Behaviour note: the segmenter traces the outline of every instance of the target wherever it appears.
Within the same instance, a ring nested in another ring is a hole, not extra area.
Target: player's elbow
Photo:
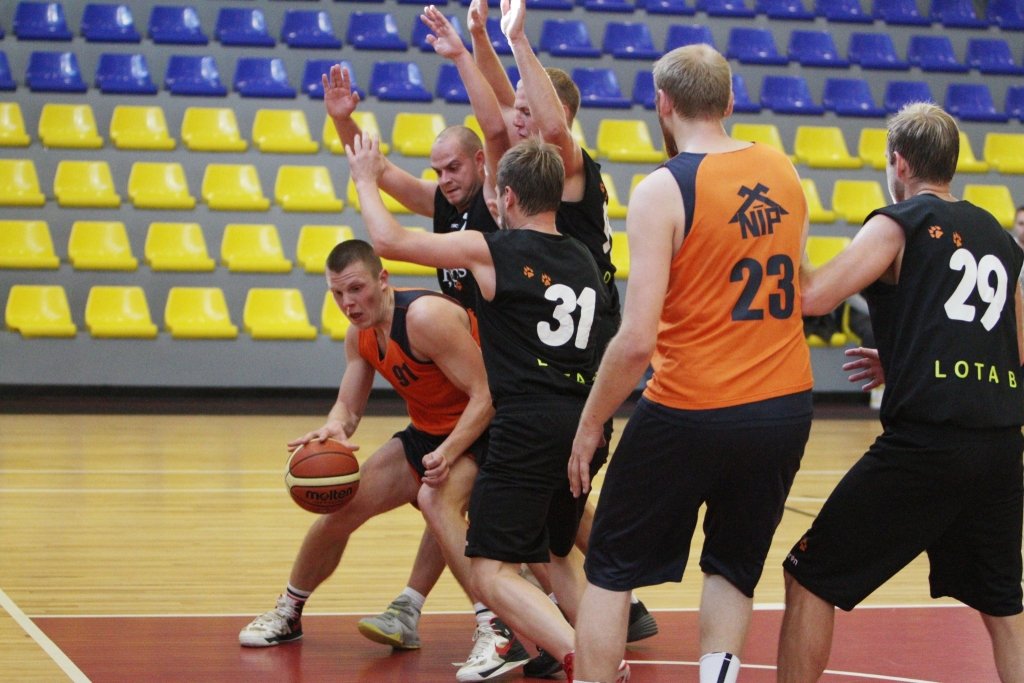
[[[835,309],[838,304],[828,293],[812,286],[804,286],[801,291],[801,311],[803,316],[815,316],[826,315]]]

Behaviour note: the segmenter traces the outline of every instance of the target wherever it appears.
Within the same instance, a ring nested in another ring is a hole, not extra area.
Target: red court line
[[[363,683],[418,681],[427,683],[455,681],[453,662],[463,660],[471,648],[472,618],[467,614],[427,614],[419,622],[423,648],[419,651],[391,653],[391,649],[366,641],[355,629],[356,616],[306,616],[303,621],[305,639],[296,643],[265,649],[241,648],[237,643],[237,631],[247,623],[246,617],[37,617],[33,620],[95,683],[137,681],[159,683],[172,681],[269,682],[333,681]],[[831,673],[820,679],[828,683],[887,680],[878,676],[953,683],[997,681],[988,638],[978,614],[966,607],[877,608],[837,614],[836,633],[829,671],[870,673],[873,677]],[[697,615],[693,611],[654,611],[661,631],[656,637],[634,644],[626,653],[633,669],[632,683],[697,681]],[[743,662],[765,668],[744,668],[743,683],[767,683],[774,680],[775,649],[781,617],[779,610],[755,611]],[[519,671],[506,675],[501,680],[523,679]]]

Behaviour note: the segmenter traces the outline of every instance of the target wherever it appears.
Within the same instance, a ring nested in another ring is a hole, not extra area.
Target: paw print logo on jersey
[[[524,266],[523,271],[524,276],[528,278],[532,278],[534,277],[534,273],[533,269],[529,266]]]
[[[961,236],[958,232],[954,232],[952,237],[953,241],[957,248],[961,248],[963,245],[963,241]]]
[[[798,543],[798,547],[801,552],[806,552],[808,545],[808,540],[807,536],[803,536]]]
[[[929,234],[933,239],[938,239],[942,237],[944,233],[940,226],[934,225],[927,230]]]
[[[543,273],[541,277],[542,282],[546,287],[551,285],[552,281],[548,274],[544,273]]]

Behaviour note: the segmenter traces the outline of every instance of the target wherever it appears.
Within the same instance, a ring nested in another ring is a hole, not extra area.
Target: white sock
[[[636,604],[640,602],[639,600],[634,593],[630,592],[630,603],[632,604]]]
[[[296,615],[301,615],[305,603],[311,595],[312,591],[304,591],[295,587],[289,583],[284,594],[286,601]]]
[[[410,601],[417,611],[417,613],[421,612],[425,602],[426,597],[414,589],[408,586],[402,591],[401,595],[408,597]]]
[[[736,683],[740,667],[740,659],[733,654],[725,652],[714,652],[703,655],[699,660],[700,668],[700,683]]]
[[[474,603],[474,607],[476,622],[478,626],[488,626],[493,618],[496,616],[485,604],[477,602],[479,603]]]
[[[554,592],[553,592],[548,595],[548,597],[553,604],[558,605],[558,601],[557,597]]]

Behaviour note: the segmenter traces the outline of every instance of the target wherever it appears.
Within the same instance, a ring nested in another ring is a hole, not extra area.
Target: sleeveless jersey
[[[495,266],[496,281],[495,296],[491,302],[481,298],[478,311],[481,344],[491,392],[496,401],[510,396],[555,395],[586,398],[594,379],[603,349],[612,333],[610,308],[600,272],[588,250],[578,240],[562,235],[551,235],[527,229],[516,229],[484,234]]]
[[[466,211],[460,211],[446,199],[439,187],[435,192],[434,205],[433,228],[435,233],[442,234],[466,230],[474,230],[482,232],[496,232],[499,228],[487,207],[482,188],[477,192]],[[472,309],[476,307],[479,290],[475,279],[467,268],[437,269],[437,277],[442,292],[457,300],[466,308]]]
[[[1007,231],[987,212],[965,201],[950,203],[927,193],[875,211],[898,222],[907,237],[897,286],[875,282],[864,291],[887,382],[880,413],[883,424],[905,421],[956,426],[970,429],[1020,426],[1024,421],[1024,396],[1017,344],[1014,293],[1024,254]]]
[[[745,404],[808,390],[812,385],[809,350],[804,337],[800,303],[799,280],[806,201],[792,163],[776,150],[758,144],[729,153],[703,154],[681,153],[664,164],[677,181],[685,209],[685,240],[673,258],[653,361],[654,373],[644,393],[650,400],[677,409],[713,409]]]
[[[608,194],[600,174],[600,165],[582,150],[585,179],[584,195],[579,202],[561,202],[556,215],[556,228],[563,234],[576,238],[585,245],[592,255],[600,271],[613,305],[617,314],[619,305],[618,291],[614,280],[615,268],[611,260],[611,227],[607,213]]]
[[[394,289],[395,305],[390,334],[383,357],[379,352],[374,329],[359,330],[358,353],[375,368],[393,387],[406,404],[412,425],[423,432],[434,435],[447,435],[452,431],[468,402],[468,396],[453,385],[435,362],[417,360],[412,354],[406,328],[406,311],[413,301],[423,296],[442,296],[429,290],[409,289]],[[475,317],[470,313],[471,332],[479,344],[479,338]]]

